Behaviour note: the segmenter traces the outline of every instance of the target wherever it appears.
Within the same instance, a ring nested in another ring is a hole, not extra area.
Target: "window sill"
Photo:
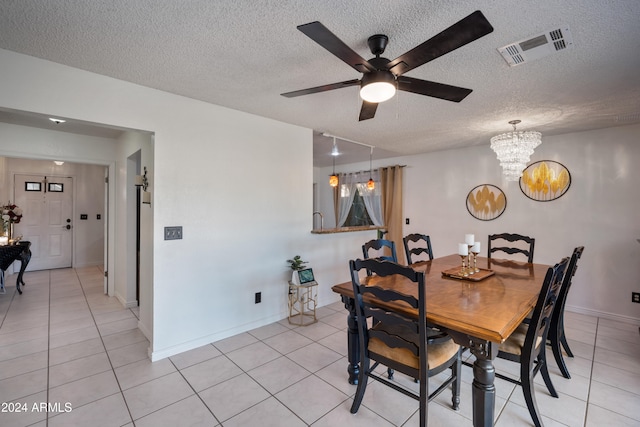
[[[386,226],[353,226],[351,227],[345,227],[325,229],[317,229],[311,230],[311,234],[332,234],[350,232],[365,231],[386,229]]]

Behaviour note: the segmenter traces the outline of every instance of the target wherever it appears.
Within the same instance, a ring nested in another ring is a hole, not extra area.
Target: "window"
[[[60,183],[49,183],[48,186],[48,191],[51,192],[63,192],[63,190],[64,184]]]
[[[357,188],[351,207],[346,220],[343,226],[367,226],[374,225],[368,213],[365,205],[364,200],[360,192],[360,188]]]
[[[25,182],[25,191],[30,192],[28,191],[40,192],[41,190],[41,182]]]
[[[369,171],[364,172],[344,174],[339,175],[340,186],[337,201],[338,205],[337,208],[338,214],[337,227],[362,226],[368,226],[372,225],[379,226],[384,226],[381,204],[381,194],[378,171],[374,171],[371,176],[376,183],[375,190],[369,190],[366,185],[370,175]]]

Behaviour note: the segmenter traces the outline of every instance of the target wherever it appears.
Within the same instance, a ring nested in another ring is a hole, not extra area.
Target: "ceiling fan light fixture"
[[[396,81],[394,76],[391,72],[383,70],[371,72],[365,74],[362,79],[361,84],[360,96],[364,101],[372,103],[378,103],[383,102],[393,97],[396,92]]]

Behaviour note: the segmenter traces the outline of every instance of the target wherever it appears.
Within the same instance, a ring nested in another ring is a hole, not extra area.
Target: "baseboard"
[[[640,326],[640,318],[636,318],[612,313],[594,310],[581,307],[566,305],[565,310],[572,312],[591,316],[598,317],[621,322],[628,323]]]
[[[257,321],[203,337],[173,346],[167,348],[151,351],[150,356],[151,361],[153,362],[193,349],[251,330],[279,321],[283,319],[282,315],[274,315],[273,317],[261,319]]]
[[[126,308],[133,308],[138,306],[138,304],[137,300],[131,301],[127,301],[118,294],[115,295],[115,296],[122,305]]]

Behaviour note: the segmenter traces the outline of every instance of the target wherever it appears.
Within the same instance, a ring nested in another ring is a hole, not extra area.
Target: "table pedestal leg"
[[[357,318],[355,310],[355,303],[354,299],[342,295],[342,300],[346,308],[349,312],[347,320],[348,328],[347,334],[348,340],[348,358],[349,364],[347,369],[349,376],[348,383],[358,385],[360,351],[359,346],[359,342]]]
[[[483,341],[484,342],[474,342],[470,350],[476,357],[473,367],[474,378],[472,388],[473,410],[473,423],[475,427],[482,427],[493,426],[495,403],[495,369],[493,365],[493,361],[497,354],[497,346],[495,343]]]

